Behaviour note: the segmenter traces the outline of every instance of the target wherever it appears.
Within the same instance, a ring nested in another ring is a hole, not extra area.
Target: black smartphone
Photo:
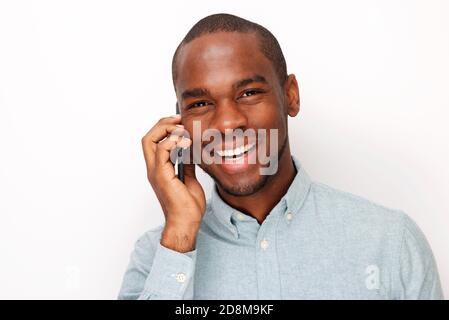
[[[180,181],[184,183],[184,166],[182,162],[183,156],[183,150],[182,148],[178,148],[177,153],[177,169],[178,177],[180,180]],[[180,114],[178,103],[176,103],[176,114]]]

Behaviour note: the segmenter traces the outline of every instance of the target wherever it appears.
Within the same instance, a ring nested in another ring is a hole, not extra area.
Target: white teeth
[[[216,150],[217,154],[220,156],[230,157],[235,156],[239,156],[251,149],[255,146],[255,143],[251,143],[244,146],[239,147],[234,149],[222,150]]]

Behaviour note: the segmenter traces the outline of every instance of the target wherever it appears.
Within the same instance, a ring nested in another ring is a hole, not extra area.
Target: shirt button
[[[238,213],[237,216],[238,220],[243,221],[245,220],[245,218],[243,214],[242,213]]]
[[[183,273],[178,273],[176,276],[176,278],[177,282],[184,283],[186,279],[186,275]]]
[[[288,214],[287,212],[286,219],[290,221],[290,219],[291,221],[293,217],[292,213],[289,212]]]
[[[260,245],[263,250],[267,249],[269,244],[267,240],[265,239],[263,239],[260,244]]]

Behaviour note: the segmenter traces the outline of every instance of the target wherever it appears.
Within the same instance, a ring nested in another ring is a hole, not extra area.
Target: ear
[[[287,110],[288,114],[292,117],[294,117],[299,113],[300,107],[300,100],[298,83],[294,74],[290,74],[286,80],[284,86],[285,93],[287,105]]]

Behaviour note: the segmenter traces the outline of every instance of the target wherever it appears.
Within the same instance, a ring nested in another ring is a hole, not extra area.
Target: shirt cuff
[[[169,249],[158,243],[150,273],[146,279],[144,289],[140,298],[141,299],[181,299],[185,298],[186,289],[187,289],[194,275],[196,258],[196,249],[190,252],[182,253]]]

